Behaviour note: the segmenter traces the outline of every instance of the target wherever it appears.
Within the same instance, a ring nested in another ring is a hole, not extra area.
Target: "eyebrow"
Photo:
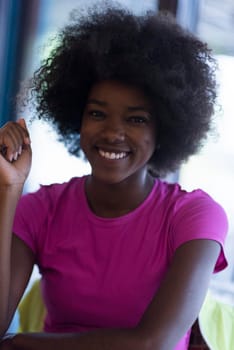
[[[129,106],[126,108],[130,111],[143,111],[149,113],[150,113],[150,111],[147,107],[139,105],[140,106]],[[109,104],[104,101],[99,100],[95,99],[89,99],[87,102],[87,104],[96,104],[103,107],[108,105]]]
[[[88,99],[87,102],[87,104],[96,104],[101,106],[105,106],[108,104],[105,102],[100,100],[92,99]]]

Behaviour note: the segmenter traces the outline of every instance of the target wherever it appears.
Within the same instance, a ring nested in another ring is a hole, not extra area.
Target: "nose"
[[[115,121],[113,119],[109,119],[111,120],[106,121],[102,131],[102,135],[105,140],[110,143],[120,143],[124,141],[125,139],[125,132],[124,127],[121,122]]]

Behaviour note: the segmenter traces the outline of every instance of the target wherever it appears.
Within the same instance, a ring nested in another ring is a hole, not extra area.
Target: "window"
[[[179,176],[179,181],[186,189],[201,188],[206,191],[223,206],[228,216],[229,222],[229,228],[228,235],[225,247],[229,264],[228,268],[213,277],[211,285],[211,290],[221,298],[234,304],[234,220],[233,216],[234,210],[234,188],[233,184],[234,174],[234,140],[233,136],[234,126],[233,116],[234,112],[233,96],[234,82],[234,42],[231,38],[234,31],[234,2],[230,0],[221,1],[199,0],[199,13],[197,26],[197,35],[211,47],[216,55],[219,67],[217,74],[219,89],[218,105],[221,109],[217,108],[217,112],[215,116],[215,120],[217,127],[217,133],[211,136],[207,143],[198,156],[193,156],[181,169]]]

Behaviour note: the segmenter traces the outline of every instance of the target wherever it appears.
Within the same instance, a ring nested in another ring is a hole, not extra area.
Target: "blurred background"
[[[234,136],[234,18],[234,0],[169,0],[165,1],[147,0],[118,0],[138,14],[148,10],[159,11],[167,10],[173,13],[180,24],[193,32],[210,46],[217,59],[219,67],[217,74],[219,85],[219,108],[216,115],[217,133],[211,137],[199,155],[192,157],[177,173],[170,176],[169,181],[179,181],[184,188],[188,190],[200,187],[206,191],[223,206],[228,215],[230,225],[226,247],[226,253],[229,260],[229,267],[224,271],[213,277],[210,288],[212,292],[225,301],[234,305]],[[16,96],[20,89],[22,82],[30,78],[34,71],[39,65],[41,60],[47,57],[53,46],[49,39],[68,22],[71,10],[96,3],[94,0],[0,0],[0,121],[1,125],[8,121],[23,117],[27,119],[31,136],[34,156],[32,170],[25,187],[25,192],[36,190],[40,184],[46,184],[67,181],[70,177],[86,174],[90,171],[89,165],[80,159],[70,156],[64,147],[56,139],[56,135],[50,127],[40,122],[29,122],[33,111],[25,110],[23,115],[16,111]],[[38,273],[35,269],[32,279],[36,277]]]

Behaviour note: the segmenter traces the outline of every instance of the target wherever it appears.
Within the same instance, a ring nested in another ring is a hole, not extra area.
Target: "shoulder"
[[[215,271],[219,271],[225,267],[227,263],[224,253],[224,244],[228,230],[228,221],[227,216],[222,206],[203,190],[197,189],[190,192],[182,189],[180,185],[176,184],[169,185],[164,183],[162,186],[167,197],[167,203],[170,203],[170,225],[169,232],[171,253],[174,253],[182,245],[187,242],[202,240],[204,243],[204,240],[215,241],[219,243],[222,248],[215,267]]]
[[[181,185],[177,183],[173,184],[158,180],[157,189],[157,197],[163,201],[169,206],[174,217],[182,215],[183,217],[186,212],[187,215],[191,214],[195,212],[198,214],[216,216],[217,214],[217,219],[222,219],[227,223],[227,217],[225,211],[221,205],[213,198],[207,193],[201,189],[197,189],[190,191],[183,189]]]
[[[228,221],[227,216],[222,206],[203,190],[197,189],[190,192],[185,190],[178,184],[170,184],[163,182],[159,182],[158,194],[158,198],[161,198],[162,203],[167,213],[167,218],[169,222],[170,229],[170,236],[175,245],[175,246],[187,240],[202,238],[208,238],[217,240],[222,243],[223,243],[226,237],[228,229]]]
[[[183,190],[180,186],[178,192],[174,206],[174,210],[173,214],[176,222],[183,220],[183,222],[186,218],[195,225],[199,221],[205,230],[209,224],[210,230],[212,226],[215,231],[219,230],[223,231],[227,231],[228,226],[228,222],[226,213],[223,207],[213,198],[207,193],[201,189],[197,189],[190,192]]]
[[[42,241],[44,240],[48,230],[52,232],[51,224],[54,222],[59,225],[62,219],[66,219],[68,217],[64,213],[64,208],[66,207],[70,209],[74,203],[74,199],[82,187],[82,183],[84,182],[84,178],[72,178],[70,181],[59,184],[43,185],[35,192],[26,194],[22,196],[17,206],[13,226],[13,232],[22,239],[36,252],[38,247],[43,245]]]
[[[84,177],[75,177],[64,183],[55,183],[47,185],[40,185],[40,187],[37,191],[29,193],[26,194],[22,196],[22,200],[25,201],[47,202],[52,203],[58,200],[63,196],[74,194],[75,196],[75,192],[80,190],[82,187],[84,181]]]
[[[167,220],[167,227],[169,224],[172,229],[179,227],[183,227],[186,229],[191,225],[196,225],[196,222],[206,230],[208,225],[212,226],[216,229],[220,230],[223,232],[227,232],[228,224],[227,216],[222,206],[204,191],[200,189],[196,189],[192,191],[188,191],[182,188],[180,184],[176,183],[168,183],[158,179],[155,184],[154,189],[152,192],[150,204],[150,209],[154,214],[157,213],[157,218],[161,217],[164,221]]]
[[[79,193],[83,193],[81,191],[84,181],[84,177],[79,178],[73,178],[67,182],[61,183],[56,183],[48,185],[41,185],[37,191],[24,194],[20,199],[17,206],[16,213],[16,217],[26,217],[28,216],[38,218],[41,216],[46,217],[49,213],[53,213],[61,206],[72,205],[75,199],[79,198]]]

